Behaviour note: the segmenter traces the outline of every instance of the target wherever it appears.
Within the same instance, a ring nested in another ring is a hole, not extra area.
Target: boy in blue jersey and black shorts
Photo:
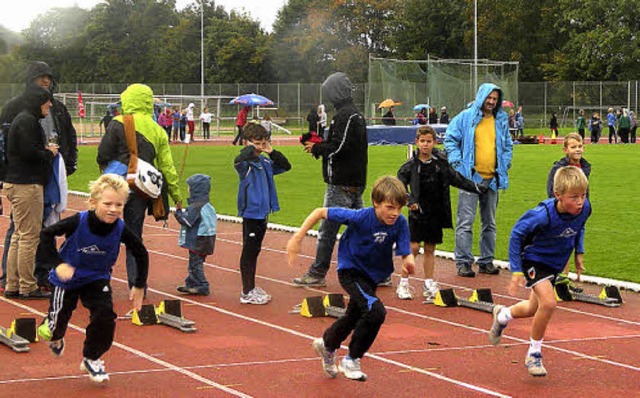
[[[493,310],[493,322],[489,335],[490,342],[495,345],[499,343],[503,330],[511,319],[533,317],[530,346],[525,361],[525,365],[532,376],[546,376],[547,372],[542,362],[541,346],[547,326],[556,307],[556,296],[554,290],[554,285],[558,273],[562,272],[571,254],[575,249],[575,263],[578,279],[584,269],[584,230],[586,222],[591,213],[591,206],[586,196],[588,181],[584,173],[574,165],[559,168],[555,175],[553,187],[555,198],[543,201],[535,208],[526,212],[513,227],[509,247],[509,258],[512,277],[508,292],[513,295],[519,285],[531,289],[529,298],[510,307],[496,305]]]
[[[410,239],[407,220],[401,213],[401,208],[407,204],[407,194],[403,184],[396,177],[382,176],[375,182],[372,191],[373,207],[356,210],[341,208],[317,208],[309,215],[300,228],[288,242],[287,249],[289,264],[293,263],[300,250],[300,244],[307,231],[323,218],[348,226],[340,239],[338,254],[338,265],[337,269],[339,282],[349,295],[349,301],[345,315],[338,319],[324,332],[323,337],[314,340],[312,346],[321,357],[324,371],[330,378],[335,378],[340,370],[349,379],[363,381],[368,377],[361,371],[360,360],[372,345],[386,317],[386,309],[376,294],[377,285],[392,274],[394,270],[392,249],[395,243],[395,254],[403,258],[403,271],[413,275],[415,266],[410,247]],[[348,354],[336,367],[336,351],[342,343],[353,331]]]
[[[105,174],[90,184],[89,211],[83,211],[42,230],[36,260],[51,266],[49,281],[54,287],[47,316],[38,329],[39,336],[48,341],[51,352],[57,357],[62,356],[65,346],[64,337],[70,319],[79,299],[90,312],[90,322],[86,329],[86,336],[80,368],[87,373],[93,382],[104,383],[109,380],[101,356],[109,350],[114,339],[116,314],[113,309],[112,292],[110,284],[112,268],[118,257],[121,242],[131,250],[138,265],[134,285],[131,289],[129,298],[133,301],[133,309],[141,309],[148,272],[149,257],[141,239],[127,227],[122,219],[123,211],[130,185],[121,177],[113,174]],[[56,248],[56,236],[66,235],[66,239],[58,252]]]

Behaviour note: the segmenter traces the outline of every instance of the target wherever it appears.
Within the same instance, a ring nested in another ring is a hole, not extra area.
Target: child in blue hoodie
[[[179,241],[180,246],[189,250],[188,276],[185,280],[185,284],[177,287],[178,292],[195,295],[209,295],[210,291],[209,284],[204,273],[203,265],[207,255],[213,254],[215,246],[217,221],[216,211],[210,202],[211,177],[207,175],[201,174],[194,174],[186,180],[190,195],[188,199],[188,206],[185,210],[179,209],[175,211],[174,216],[181,226]]]
[[[263,289],[255,286],[255,279],[257,260],[263,239],[266,232],[268,215],[280,209],[274,180],[273,176],[292,169],[290,163],[282,153],[272,148],[267,130],[259,124],[253,123],[248,123],[243,130],[243,139],[246,140],[246,145],[235,159],[234,166],[240,178],[237,203],[239,216],[243,218],[243,246],[240,264],[240,268],[242,280],[242,291],[240,299],[241,304],[267,304],[271,298]],[[269,157],[261,155],[265,152]]]

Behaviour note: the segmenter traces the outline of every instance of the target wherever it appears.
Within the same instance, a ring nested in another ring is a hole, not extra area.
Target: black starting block
[[[198,329],[194,328],[195,322],[182,317],[181,304],[181,300],[164,300],[156,307],[151,304],[143,305],[140,311],[134,310],[132,314],[132,322],[137,325],[141,326],[150,325],[154,325],[159,323],[179,329],[183,332],[190,333],[194,332]]]
[[[433,304],[443,307],[457,307],[457,306],[469,308],[486,312],[492,313],[494,306],[491,290],[489,289],[475,289],[469,299],[462,299],[457,296],[456,295],[453,289],[440,289],[436,295]]]
[[[337,318],[343,316],[346,310],[346,306],[343,294],[327,294],[323,296],[314,296],[305,298],[302,303],[295,306],[290,313],[294,313],[302,315],[302,316],[311,318],[318,317],[325,317],[327,316]]]
[[[10,347],[14,352],[29,352],[29,343],[37,341],[36,326],[36,318],[17,318],[12,321],[10,328],[0,327],[0,342]]]
[[[623,302],[619,289],[615,286],[605,286],[599,295],[572,292],[569,288],[569,284],[555,284],[556,301],[577,301],[612,307],[619,307]]]

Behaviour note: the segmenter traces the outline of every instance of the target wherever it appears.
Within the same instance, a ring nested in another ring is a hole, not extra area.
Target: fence
[[[277,122],[296,134],[306,126],[306,114],[323,102],[321,83],[243,84],[208,84],[203,87],[204,96],[200,96],[201,90],[200,84],[171,84],[157,83],[149,84],[158,98],[182,108],[191,102],[196,104],[196,115],[205,106],[209,107],[215,118],[211,131],[218,134],[232,131],[238,106],[228,104],[229,99],[245,93],[255,93],[268,97],[276,103],[276,107],[253,109],[260,117],[267,113]],[[522,106],[527,128],[546,128],[551,117],[551,112],[557,112],[562,127],[572,127],[579,110],[584,109],[587,116],[594,112],[606,114],[608,108],[625,107],[638,113],[638,99],[639,80],[619,82],[519,82],[518,97],[514,104]],[[118,101],[120,94],[128,84],[70,84],[62,83],[57,86],[58,97],[66,104],[72,116],[77,115],[77,90],[82,92],[87,115],[81,122],[83,133],[88,136],[100,135],[99,121],[104,116],[107,105]],[[377,104],[365,104],[366,84],[356,84],[353,97],[357,107],[366,113],[371,124],[379,123],[377,115],[371,113]],[[24,91],[24,84],[0,84],[0,104]],[[326,106],[330,118],[333,111],[333,106]],[[449,114],[455,115],[459,110],[449,108]],[[414,103],[400,106],[413,107]],[[438,107],[448,104],[431,104]]]

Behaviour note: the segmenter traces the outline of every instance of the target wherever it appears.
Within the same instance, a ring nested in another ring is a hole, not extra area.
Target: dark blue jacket
[[[176,210],[174,216],[181,226],[179,241],[180,246],[188,249],[200,255],[209,255],[214,253],[217,224],[217,219],[216,212],[210,201],[211,178],[207,175],[201,174],[194,174],[186,180],[189,187],[190,195],[187,208],[183,210]]]

